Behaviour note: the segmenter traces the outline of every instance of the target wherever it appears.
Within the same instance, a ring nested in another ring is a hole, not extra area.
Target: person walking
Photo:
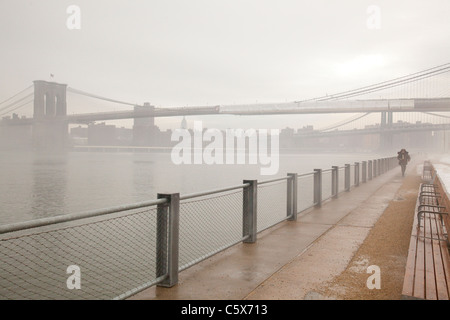
[[[409,153],[404,149],[401,149],[398,153],[397,159],[399,160],[399,164],[401,167],[402,176],[404,177],[407,163],[411,160]]]

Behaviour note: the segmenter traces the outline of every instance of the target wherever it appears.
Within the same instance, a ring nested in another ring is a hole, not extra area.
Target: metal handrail
[[[209,195],[211,194],[225,192],[238,189],[245,188],[251,185],[249,183],[245,183],[239,185],[217,189],[201,192],[194,193],[183,195],[185,196],[180,196],[180,200],[185,200]]]
[[[306,173],[297,175],[297,177],[302,177],[306,176],[313,175],[316,173],[314,172],[310,172]]]
[[[276,178],[268,180],[260,181],[258,181],[258,185],[266,184],[280,181],[292,179],[290,178],[292,177],[288,176],[286,177]]]
[[[0,234],[3,234],[16,231],[40,227],[61,223],[73,221],[82,219],[95,217],[104,215],[109,214],[152,206],[166,203],[167,199],[161,198],[163,199],[152,200],[143,202],[139,202],[130,204],[101,209],[82,212],[74,214],[70,214],[57,216],[53,217],[49,217],[22,222],[4,225],[0,227]]]

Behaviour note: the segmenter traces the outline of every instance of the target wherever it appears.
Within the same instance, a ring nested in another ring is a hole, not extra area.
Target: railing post
[[[368,163],[368,180],[372,180],[373,176],[373,167],[372,160],[369,160]]]
[[[355,186],[359,186],[359,179],[360,181],[359,176],[360,171],[359,168],[359,162],[355,162],[354,175],[354,182]]]
[[[339,167],[337,166],[332,166],[332,194],[333,198],[337,198],[338,197],[339,189],[338,191],[339,185]]]
[[[288,173],[289,179],[288,177],[287,184],[287,211],[288,221],[296,221],[297,219],[297,189],[298,177],[297,173]]]
[[[179,245],[179,214],[180,200],[179,193],[175,193],[171,194],[157,194],[158,199],[164,198],[168,201],[163,204],[158,204],[157,209],[157,257],[156,276],[159,277],[166,275],[166,278],[157,286],[168,287],[172,287],[178,283]]]
[[[345,191],[349,191],[350,189],[350,164],[345,164]]]
[[[367,179],[367,161],[362,161],[362,175],[361,179],[362,183],[366,183]]]
[[[243,237],[246,238],[242,241],[245,243],[256,243],[257,227],[257,180],[244,180],[243,183],[246,184],[251,184],[243,189]]]
[[[314,204],[318,207],[322,206],[321,205],[322,199],[322,169],[314,169]]]

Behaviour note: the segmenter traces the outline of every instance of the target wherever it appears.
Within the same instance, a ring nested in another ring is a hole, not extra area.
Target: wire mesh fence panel
[[[322,174],[322,200],[325,200],[330,198],[333,196],[332,193],[332,171],[330,170],[326,171],[323,171]]]
[[[345,191],[345,167],[340,167],[338,170],[338,191],[339,193]]]
[[[350,165],[350,187],[354,186],[355,184],[355,165]]]
[[[221,193],[207,196],[184,200],[180,201],[180,220],[179,261],[180,271],[192,265],[208,256],[242,240],[243,236],[243,189],[236,191]]]
[[[312,173],[307,175],[298,176],[297,195],[297,211],[300,212],[304,210],[313,206],[314,204],[314,174]]]
[[[75,221],[50,228],[36,228],[27,233],[21,232],[4,234],[0,240],[0,299],[112,299],[155,279],[157,255],[166,253],[156,252],[156,207],[131,212],[102,219],[89,219],[80,224]],[[79,272],[71,270],[69,266],[75,266]]]
[[[258,232],[276,224],[281,221],[287,218],[287,180],[258,185],[257,198],[257,230]]]

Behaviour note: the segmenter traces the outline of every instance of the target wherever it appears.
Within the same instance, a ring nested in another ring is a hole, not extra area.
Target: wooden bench
[[[428,183],[430,184],[434,183],[433,168],[430,161],[428,161],[428,160],[424,162],[423,169],[422,179],[424,183]]]
[[[404,280],[402,295],[404,299],[449,300],[450,294],[450,264],[449,243],[447,229],[450,224],[448,212],[449,202],[446,191],[438,177],[433,179],[433,183],[423,183],[420,185],[419,194],[417,199],[414,220],[412,230]],[[436,177],[436,173],[433,167],[429,177]]]

